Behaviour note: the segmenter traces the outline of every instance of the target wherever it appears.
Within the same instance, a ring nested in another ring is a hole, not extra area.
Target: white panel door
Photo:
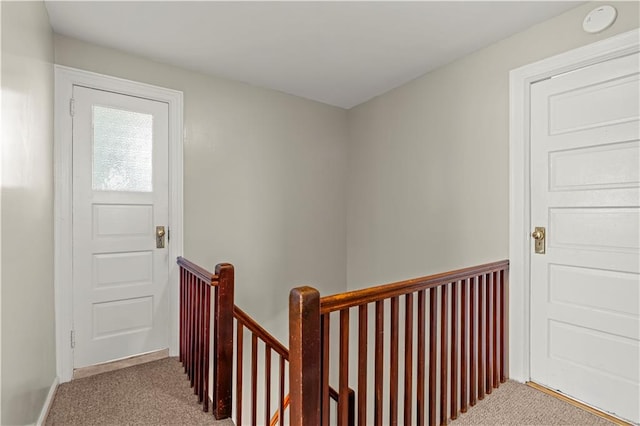
[[[156,226],[166,226],[168,222],[168,104],[79,86],[74,86],[73,149],[73,314],[75,340],[74,369],[162,349],[168,348],[168,249],[156,247]]]
[[[640,422],[640,144],[639,58],[637,53],[587,67],[533,84],[531,95],[531,227],[546,227],[546,254],[536,254],[531,241],[531,379],[601,409],[635,422]]]

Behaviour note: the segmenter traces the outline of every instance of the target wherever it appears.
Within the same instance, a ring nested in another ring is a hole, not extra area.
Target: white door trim
[[[73,378],[73,352],[70,345],[70,336],[73,318],[72,302],[72,123],[70,112],[70,102],[73,85],[79,85],[164,102],[169,105],[169,224],[170,232],[169,259],[175,259],[183,254],[183,92],[62,66],[55,65],[54,136],[54,271],[57,374],[61,382],[67,382]],[[178,325],[179,321],[178,289],[179,273],[175,262],[169,261],[170,308],[169,355],[177,355],[179,335]]]
[[[510,230],[509,245],[510,268],[509,309],[509,350],[510,378],[522,382],[530,380],[530,322],[530,275],[529,252],[531,243],[530,202],[530,176],[529,163],[530,159],[529,120],[530,85],[541,80],[600,62],[632,53],[640,50],[640,30],[634,30],[521,67],[510,72]]]

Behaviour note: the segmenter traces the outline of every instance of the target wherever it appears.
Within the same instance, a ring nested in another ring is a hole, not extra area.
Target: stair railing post
[[[290,422],[291,426],[320,425],[321,350],[320,337],[320,296],[318,291],[311,287],[299,287],[291,290],[289,304],[289,322],[290,372],[289,376],[290,386]]]
[[[218,284],[215,289],[214,308],[215,321],[214,326],[214,357],[213,380],[214,385],[213,394],[213,413],[216,419],[221,420],[231,417],[232,407],[233,348],[234,275],[234,267],[230,264],[217,264],[215,272],[218,277]]]

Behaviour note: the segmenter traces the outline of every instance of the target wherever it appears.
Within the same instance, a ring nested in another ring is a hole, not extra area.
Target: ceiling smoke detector
[[[598,33],[610,27],[615,21],[617,17],[617,12],[615,8],[609,5],[605,5],[593,9],[585,18],[583,22],[583,29],[588,33]]]

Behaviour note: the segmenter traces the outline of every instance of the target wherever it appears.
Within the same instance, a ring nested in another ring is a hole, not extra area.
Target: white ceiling
[[[577,6],[577,1],[510,1],[488,2],[466,1],[431,2],[368,1],[316,2],[172,1],[110,2],[79,1],[61,2],[48,0],[46,6],[55,32],[193,70],[237,80],[345,108],[350,108],[407,82],[427,72]]]

